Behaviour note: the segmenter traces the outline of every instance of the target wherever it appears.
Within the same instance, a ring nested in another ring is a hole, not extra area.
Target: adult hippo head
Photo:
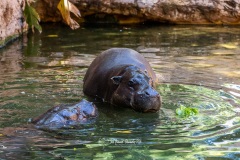
[[[50,109],[32,121],[35,125],[37,128],[44,129],[55,129],[63,127],[69,127],[75,125],[89,122],[94,119],[98,116],[98,112],[96,106],[92,103],[85,100],[83,100],[78,103],[73,105],[61,105],[50,108]]]
[[[154,89],[156,84],[157,80],[156,76],[149,64],[142,55],[135,51],[131,49],[123,48],[114,48],[105,51],[100,54],[91,64],[84,78],[83,92],[88,96],[92,97],[96,97],[101,99],[106,102],[119,106],[123,106],[130,107],[137,111],[144,112],[155,112],[159,110],[161,105],[161,98],[159,93]]]
[[[113,82],[111,82],[117,86],[112,95],[111,99],[111,103],[117,105],[128,106],[132,108],[137,111],[144,112],[155,112],[159,110],[161,104],[160,97],[159,93],[154,89],[152,85],[153,85],[152,78],[147,75],[146,72],[142,72],[140,69],[135,66],[130,66],[126,68],[125,67],[124,73],[120,76],[114,76],[111,78]]]

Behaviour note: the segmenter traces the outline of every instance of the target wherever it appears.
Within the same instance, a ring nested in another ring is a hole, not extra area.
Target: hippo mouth
[[[155,113],[159,110],[157,109],[147,109],[142,112],[146,113]]]
[[[131,106],[133,110],[144,113],[155,113],[159,111],[159,108],[140,108],[138,104],[137,106]]]

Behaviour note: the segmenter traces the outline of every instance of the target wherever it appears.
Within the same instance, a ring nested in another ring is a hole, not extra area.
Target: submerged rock
[[[147,21],[152,21],[164,23],[183,24],[240,24],[240,0],[224,0],[226,1],[218,0],[183,0],[178,0],[112,0],[70,0],[80,9],[83,19],[92,22],[101,21],[99,22],[126,23],[137,23]],[[36,8],[41,17],[42,21],[49,21],[53,22],[60,21],[62,19],[57,7],[58,0],[38,0],[36,3]]]
[[[47,111],[38,117],[33,120],[32,123],[35,124],[36,128],[48,130],[56,129],[64,127],[70,127],[76,125],[90,122],[95,119],[98,115],[98,111],[95,105],[92,103],[85,100],[83,100],[78,103],[73,105],[61,105],[51,108]]]

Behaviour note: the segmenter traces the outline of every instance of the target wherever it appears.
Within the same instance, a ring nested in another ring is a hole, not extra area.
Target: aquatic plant
[[[194,116],[198,114],[198,109],[197,108],[187,107],[183,105],[180,105],[180,107],[176,109],[176,115],[182,118],[187,118],[191,116]]]

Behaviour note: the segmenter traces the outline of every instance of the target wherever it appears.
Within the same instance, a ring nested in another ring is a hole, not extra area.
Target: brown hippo
[[[84,78],[83,90],[84,94],[88,96],[93,97],[99,98],[104,101],[116,105],[130,107],[137,111],[144,112],[155,112],[159,110],[161,105],[161,98],[159,93],[154,89],[156,84],[157,80],[156,76],[149,64],[142,55],[135,51],[131,49],[125,48],[113,48],[103,52],[93,61],[88,69]]]
[[[63,127],[67,127],[78,124],[90,122],[90,121],[95,119],[98,115],[98,111],[95,105],[94,104],[83,99],[83,100],[76,104],[72,105],[62,105],[53,107],[38,117],[33,120],[32,123],[34,123],[37,128],[44,129],[55,129]]]

